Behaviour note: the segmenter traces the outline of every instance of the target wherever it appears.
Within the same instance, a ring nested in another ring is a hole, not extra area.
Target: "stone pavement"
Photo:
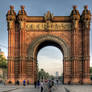
[[[19,86],[7,85],[6,86],[2,85],[2,87],[0,84],[0,92],[40,92],[40,89],[38,88],[35,89],[34,86],[30,85],[31,86]]]
[[[60,85],[55,92],[92,92],[92,85]]]
[[[8,86],[0,85],[0,92],[5,92],[15,90],[19,89],[21,87],[17,86],[7,85]]]
[[[55,87],[53,91],[51,92],[92,92],[92,85],[60,85],[56,87]],[[24,86],[26,87],[22,86],[11,86],[13,85],[1,86],[0,84],[0,92],[40,92],[40,89],[38,88],[35,89],[34,86],[30,85],[32,86]],[[49,91],[44,91],[47,92]]]

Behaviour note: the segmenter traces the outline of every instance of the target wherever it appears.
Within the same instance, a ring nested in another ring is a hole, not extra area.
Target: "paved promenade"
[[[52,92],[92,92],[92,85],[60,85],[52,89]],[[0,85],[0,92],[40,92],[40,88],[34,88],[34,86],[30,85],[32,86],[24,86],[26,87],[22,86],[12,86],[8,85],[6,86]],[[49,92],[45,90],[44,92]]]

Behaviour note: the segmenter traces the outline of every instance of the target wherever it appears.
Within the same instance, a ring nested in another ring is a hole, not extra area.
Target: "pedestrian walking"
[[[37,83],[38,89],[40,86],[40,80],[38,80]]]
[[[48,82],[48,92],[52,92],[52,81],[50,79]]]
[[[25,86],[26,85],[26,81],[24,79],[23,81],[23,85]]]
[[[58,79],[56,81],[58,86],[58,81],[59,83]]]
[[[42,80],[40,84],[41,86],[41,92],[43,92],[44,86],[43,82]]]
[[[48,92],[48,81],[46,79],[44,82],[44,92]]]
[[[27,85],[29,85],[29,80],[27,80]]]
[[[36,88],[37,84],[36,80],[34,83],[34,87]]]
[[[17,85],[21,84],[20,83],[18,79],[17,81]]]
[[[16,82],[15,80],[15,85],[19,85],[19,80],[17,80]]]

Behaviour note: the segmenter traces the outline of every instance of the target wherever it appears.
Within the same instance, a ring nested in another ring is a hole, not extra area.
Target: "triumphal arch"
[[[27,16],[27,14],[24,8],[24,6],[22,6],[17,15],[16,13],[13,6],[10,6],[10,10],[8,12],[6,16],[8,24],[8,81],[10,81],[13,83],[17,80],[19,80],[21,83],[25,78],[25,80],[29,80],[32,83],[37,80],[37,68],[38,70],[37,63],[37,55],[40,49],[44,47],[45,46],[50,46],[48,45],[55,46],[61,50],[63,54],[63,78],[64,84],[69,84],[67,83],[75,84],[79,84],[81,83],[86,84],[90,83],[89,71],[90,63],[90,50],[89,46],[90,42],[90,26],[91,14],[86,5],[81,15],[75,6],[73,6],[73,9],[69,15],[70,16],[55,16],[49,11],[43,16]]]

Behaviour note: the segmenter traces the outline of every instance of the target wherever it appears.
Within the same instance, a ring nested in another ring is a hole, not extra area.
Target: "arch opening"
[[[62,83],[64,83],[64,80],[66,83],[65,79],[66,80],[67,79],[68,82],[70,79],[68,80],[66,77],[66,79],[65,78],[66,74],[65,76],[66,72],[66,65],[65,67],[66,61],[69,61],[70,57],[70,48],[68,44],[67,45],[66,41],[63,40],[63,39],[53,35],[44,35],[42,36],[41,36],[37,38],[32,42],[31,43],[30,45],[29,43],[29,47],[27,51],[29,60],[31,60],[33,64],[33,68],[32,66],[33,72],[33,79],[35,82],[38,78],[37,79],[38,75],[37,77],[38,71],[37,56],[39,52],[40,52],[42,48],[49,46],[53,46],[59,49],[62,54],[63,58],[63,72],[62,81],[63,79]],[[70,62],[66,62],[69,63],[69,67],[70,66]]]
[[[70,51],[71,53],[70,48],[70,46],[62,39],[56,36],[50,35],[45,35],[37,38],[32,42],[31,43],[29,46],[28,51],[27,49],[28,57],[31,57],[36,58],[37,53],[40,49],[41,48],[45,46],[51,46],[51,45],[56,47],[60,49],[62,52],[64,59],[65,57],[69,58],[70,56]]]
[[[37,55],[38,67],[38,72],[41,71],[42,68],[45,72],[46,73],[50,74],[49,75],[48,79],[49,77],[51,80],[51,77],[49,76],[53,76],[55,78],[59,77],[57,78],[62,78],[63,74],[63,55],[60,49],[59,49],[55,46],[46,46],[42,48],[41,48],[38,53]]]
[[[62,48],[59,44],[54,41],[49,40],[45,40],[47,41],[42,42],[38,47],[36,51],[37,51],[36,55],[37,57],[38,52],[43,48],[47,46],[53,46],[58,48],[62,53],[64,56],[64,52]]]
[[[51,76],[55,77],[53,78],[57,78],[57,77],[61,79],[63,83],[63,72],[64,68],[63,70],[63,64],[64,54],[63,49],[57,42],[50,40],[46,40],[44,41],[38,45],[38,46],[35,51],[35,55],[34,53],[35,57],[36,60],[38,65],[37,64],[38,73],[40,69],[42,69],[46,72],[48,72],[50,76],[48,77],[51,79],[50,75]],[[45,51],[43,50],[47,51],[47,56],[44,52],[43,55],[40,56],[40,59],[38,59],[39,55],[41,51]],[[51,51],[52,48],[53,51]],[[42,64],[44,65],[39,65]],[[55,52],[56,49],[56,53]],[[55,56],[56,55],[56,58]],[[51,58],[52,57],[54,58]],[[46,63],[48,64],[45,64]],[[42,66],[44,67],[41,67]]]

